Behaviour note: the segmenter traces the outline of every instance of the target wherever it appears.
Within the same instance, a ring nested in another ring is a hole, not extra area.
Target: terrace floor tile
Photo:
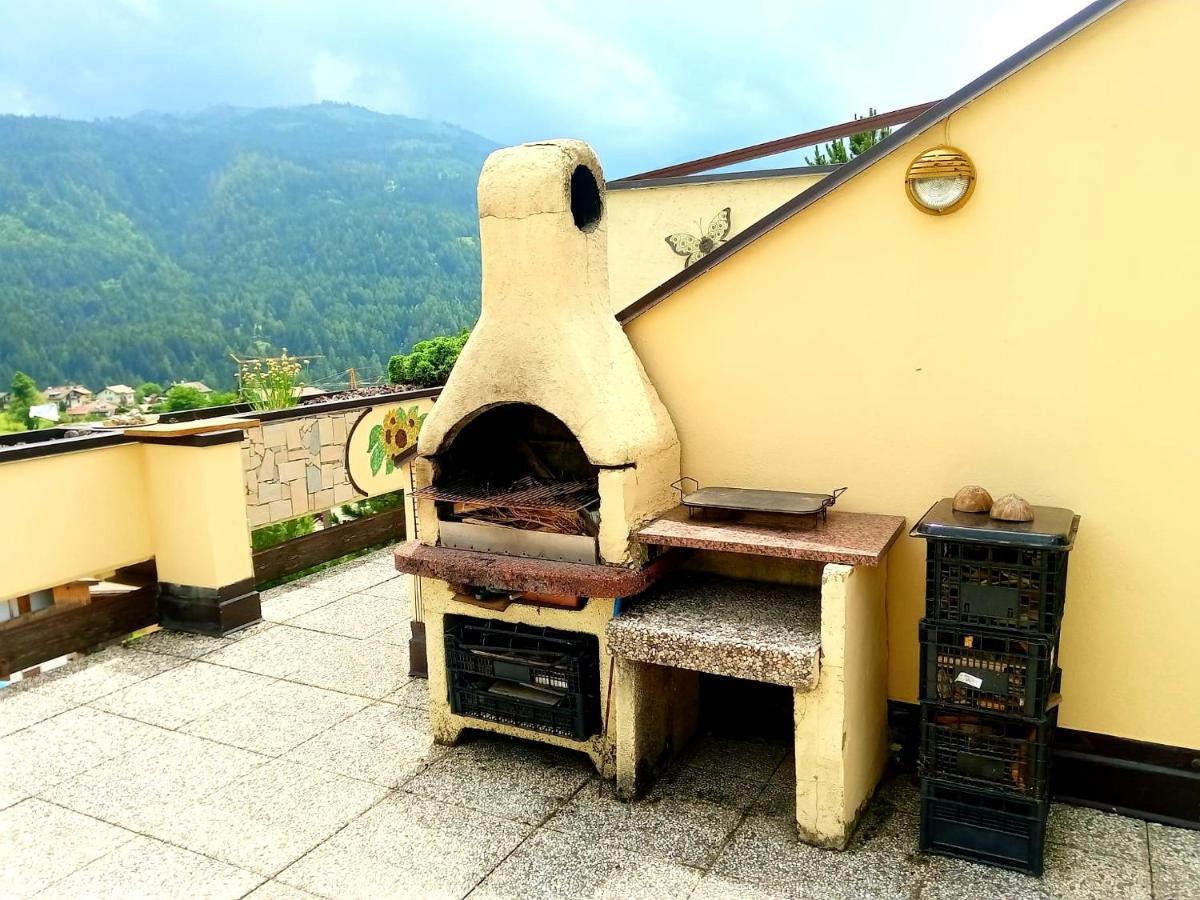
[[[3,850],[0,854],[0,897],[21,898],[31,896],[137,836],[133,832],[63,808],[33,797],[0,812],[0,833],[3,837]]]
[[[646,852],[689,866],[704,868],[711,863],[743,817],[740,810],[702,801],[668,796],[656,801],[618,802],[612,783],[595,781],[586,785],[545,824],[547,828],[572,834],[591,842],[604,843],[633,852]]]
[[[276,589],[261,597],[262,616],[265,621],[285,622],[334,602],[343,596],[340,592],[315,585],[304,587],[293,587],[289,585],[284,588]]]
[[[176,844],[265,876],[274,875],[325,840],[386,795],[385,788],[318,770],[278,760],[253,770],[172,816],[160,826],[157,833]]]
[[[53,884],[38,895],[39,900],[72,900],[83,897],[157,898],[166,897],[187,897],[191,900],[237,900],[262,881],[262,876],[153,839],[138,835],[131,840]]]
[[[63,712],[71,706],[59,700],[41,695],[36,684],[29,687],[10,688],[0,691],[0,736],[7,735]]]
[[[788,755],[791,748],[788,741],[764,738],[733,738],[715,735],[702,735],[697,737],[684,749],[679,760],[681,765],[703,769],[727,771],[734,775],[761,783],[768,782]]]
[[[1100,853],[1112,856],[1133,858],[1145,865],[1149,858],[1149,850],[1146,823],[1093,809],[1055,803],[1051,808],[1048,822],[1046,840],[1048,844],[1056,844],[1093,853]]]
[[[583,897],[610,900],[685,900],[700,881],[701,871],[650,854],[625,852],[571,835],[543,829],[524,842],[471,893],[471,900],[505,900],[510,897],[525,900],[554,900],[565,897]]]
[[[46,799],[79,812],[150,835],[159,836],[156,830],[186,807],[231,783],[243,775],[269,761],[269,757],[177,732],[162,732],[156,740],[143,743],[136,748],[42,792]]]
[[[0,759],[5,760],[0,770],[0,781],[13,789],[35,794],[142,745],[151,744],[168,733],[157,727],[87,707],[78,707],[0,739]]]
[[[363,589],[361,593],[390,599],[408,600],[411,604],[412,588],[412,576],[395,573],[393,560],[391,567],[394,577]]]
[[[189,661],[184,664],[93,701],[90,706],[166,728],[177,728],[208,714],[215,709],[269,684],[270,680],[263,676],[215,665],[202,661]]]
[[[276,880],[325,896],[343,898],[413,897],[435,900],[464,897],[529,835],[530,827],[465,808],[449,805],[408,794],[396,794],[382,801],[278,876]]]
[[[204,662],[274,677],[287,677],[307,666],[319,647],[329,642],[330,636],[286,625],[272,625],[267,628],[208,654],[203,658]]]
[[[428,712],[429,706],[429,691],[427,678],[413,678],[383,699],[392,703]]]
[[[227,704],[183,727],[184,732],[260,753],[275,756],[281,755],[369,705],[371,700],[286,681],[275,681]]]
[[[290,761],[391,788],[404,783],[446,752],[446,748],[434,744],[429,729],[428,713],[384,703],[377,703],[353,715],[288,752],[284,758]]]
[[[364,593],[356,593],[338,599],[295,617],[290,621],[294,626],[355,638],[366,638],[402,624],[407,628],[412,616],[411,604],[407,598],[385,597]]]
[[[577,790],[592,778],[595,770],[590,761],[582,754],[555,747],[488,736],[475,739],[445,754],[405,785],[406,790],[433,799],[474,808],[483,812],[533,825],[539,824],[571,798]]]
[[[308,658],[304,667],[288,676],[291,680],[314,686],[378,700],[388,696],[408,681],[409,659],[407,648],[371,640],[357,640],[340,636],[310,632],[322,639],[314,642],[312,655]]]
[[[1152,823],[1148,825],[1154,897],[1159,898],[1171,898],[1175,900],[1193,900],[1200,897],[1200,831],[1165,826]]]
[[[227,637],[217,637],[179,632],[163,629],[138,637],[127,640],[124,646],[135,650],[186,659],[196,659],[223,647],[231,645],[244,636],[248,636],[256,625]]]
[[[175,657],[119,647],[111,647],[47,674],[44,683],[38,684],[36,689],[39,694],[71,706],[84,704],[132,685],[183,664],[183,660]]]
[[[281,882],[273,880],[269,880],[246,896],[245,900],[322,900],[315,895],[297,888],[286,885]]]

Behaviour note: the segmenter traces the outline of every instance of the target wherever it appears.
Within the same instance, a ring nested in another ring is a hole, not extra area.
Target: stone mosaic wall
[[[272,422],[248,429],[242,447],[248,519],[251,528],[282,521],[308,513],[320,512],[364,497],[352,485],[346,466],[347,438],[354,424],[365,411],[359,408]]]

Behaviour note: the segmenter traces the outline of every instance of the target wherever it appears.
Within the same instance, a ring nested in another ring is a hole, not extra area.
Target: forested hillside
[[[475,182],[491,142],[456,127],[331,104],[288,109],[217,109],[190,116],[142,115],[129,119],[86,122],[0,116],[0,384],[6,385],[14,370],[28,371],[39,384],[81,382],[97,389],[105,383],[202,379],[215,387],[232,387],[234,367],[228,353],[287,347],[290,353],[323,355],[313,366],[315,380],[355,366],[366,376],[382,374],[390,355],[425,337],[471,326],[479,310],[479,274]]]

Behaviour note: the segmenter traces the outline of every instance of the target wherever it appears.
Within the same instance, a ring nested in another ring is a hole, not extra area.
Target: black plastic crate
[[[1016,795],[977,790],[927,779],[922,781],[921,798],[920,850],[985,863],[1037,876],[1042,875],[1045,834],[1050,800],[1024,798]]]
[[[1057,720],[1057,708],[1053,709],[1043,722],[1035,722],[945,708],[926,704],[922,710],[922,742],[920,758],[920,773],[922,777],[979,788],[1012,792],[1037,799],[1047,798],[1054,731]]]
[[[599,668],[598,640],[595,636],[520,624],[453,616],[446,618],[445,642],[449,697],[452,711],[463,716],[503,723],[582,741],[600,731]],[[524,685],[538,690],[543,702],[497,692],[505,685]]]
[[[1045,715],[1054,680],[1057,641],[1053,639],[949,626],[924,620],[921,624],[921,700],[989,712],[1039,719]]]
[[[929,540],[927,553],[926,617],[937,622],[969,626],[1016,630],[1053,636],[1058,631],[1064,611],[1069,551],[962,541]]]

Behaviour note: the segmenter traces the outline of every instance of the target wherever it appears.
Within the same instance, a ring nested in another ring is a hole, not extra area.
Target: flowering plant
[[[279,357],[241,361],[239,374],[242,397],[257,410],[283,409],[294,405],[296,388],[301,384],[300,375],[302,368],[301,361],[289,355],[284,347]]]

